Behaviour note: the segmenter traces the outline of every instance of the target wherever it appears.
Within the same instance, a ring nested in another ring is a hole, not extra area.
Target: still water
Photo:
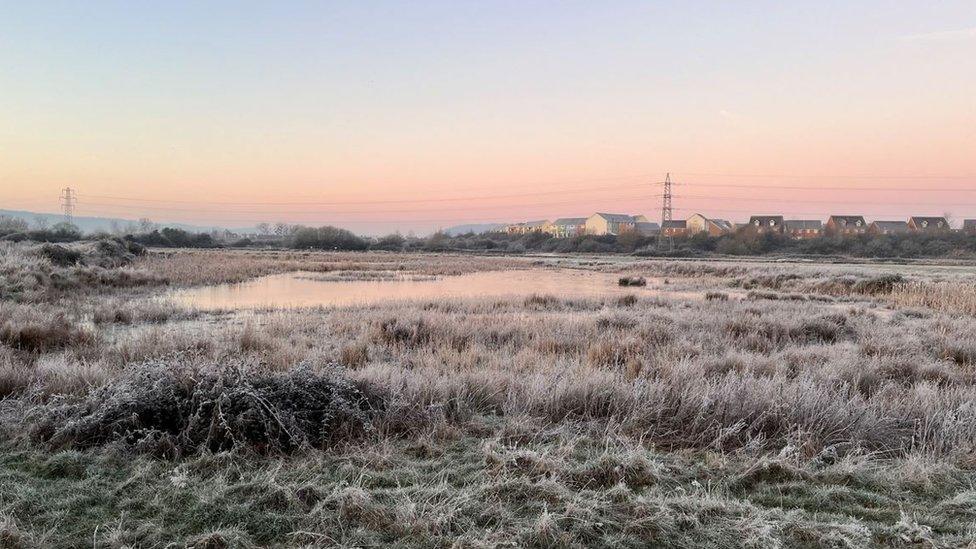
[[[591,298],[609,297],[647,292],[648,288],[620,287],[616,284],[620,275],[576,270],[540,270],[492,271],[432,278],[407,275],[382,276],[372,280],[337,279],[321,273],[290,273],[267,276],[238,284],[228,284],[173,291],[166,297],[184,306],[208,310],[222,309],[286,308],[365,305],[395,301],[426,301],[438,299],[526,297],[532,295],[551,295],[560,297]]]

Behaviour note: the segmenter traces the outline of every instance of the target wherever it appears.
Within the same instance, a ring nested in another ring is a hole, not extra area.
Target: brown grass
[[[106,444],[127,458],[137,451],[184,456],[175,462],[142,462],[153,474],[126,469],[118,495],[140,487],[178,509],[181,495],[192,491],[205,508],[228,512],[228,501],[253,503],[252,513],[282,512],[274,518],[234,520],[240,531],[208,519],[177,536],[161,531],[158,520],[98,529],[99,540],[194,540],[267,546],[282,542],[330,545],[320,532],[346,532],[334,543],[441,545],[460,539],[476,544],[603,546],[623,544],[695,546],[889,545],[908,535],[948,544],[967,539],[973,515],[971,457],[976,448],[976,318],[967,312],[967,272],[922,268],[906,269],[906,281],[887,284],[890,267],[679,263],[615,259],[577,267],[670,276],[663,290],[636,290],[625,298],[585,299],[545,296],[237,313],[176,310],[138,291],[104,289],[53,303],[0,303],[0,418],[0,442],[23,449],[26,433],[47,464],[99,456]],[[139,260],[139,271],[179,285],[240,280],[280,270],[400,270],[435,274],[512,264],[539,269],[566,258],[530,260],[478,259],[459,267],[457,257],[392,254],[181,252]],[[379,403],[351,429],[318,433],[306,419],[309,379],[296,374],[329,370]],[[272,448],[292,454],[254,480],[247,470]],[[23,501],[7,529],[25,537],[25,509],[36,514],[49,506]],[[17,268],[40,265],[32,259],[8,272],[8,281],[29,278]],[[209,463],[194,476],[181,468],[194,459]],[[908,498],[917,517],[902,518],[898,505]],[[159,411],[175,410],[178,426],[159,421]],[[281,389],[272,400],[262,388],[266,381]],[[309,451],[305,446],[329,446],[328,453]],[[160,478],[181,488],[153,486]],[[134,511],[154,506],[148,496]]]

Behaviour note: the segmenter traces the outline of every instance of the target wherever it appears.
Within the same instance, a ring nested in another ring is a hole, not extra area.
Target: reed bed
[[[444,255],[196,251],[148,255],[116,267],[55,265],[32,249],[5,246],[0,257],[0,303],[0,537],[9,546],[148,546],[261,547],[394,545],[411,546],[547,546],[780,547],[965,546],[975,535],[976,331],[969,274],[962,269],[855,266],[661,262],[615,258],[466,258]],[[579,299],[546,295],[506,299],[435,300],[361,307],[205,312],[176,308],[152,294],[155,286],[95,286],[77,294],[57,292],[45,285],[10,292],[30,280],[93,270],[108,280],[126,270],[171,285],[233,282],[278,272],[310,271],[335,280],[371,279],[378,271],[443,276],[476,270],[587,268],[669,281],[619,297]],[[705,299],[688,298],[688,287],[700,288]]]

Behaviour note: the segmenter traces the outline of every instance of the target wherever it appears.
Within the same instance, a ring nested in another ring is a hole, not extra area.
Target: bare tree
[[[291,227],[286,223],[282,222],[278,222],[274,224],[274,234],[282,237],[287,236],[291,231]]]
[[[0,215],[0,231],[7,232],[25,232],[29,229],[29,225],[25,220],[5,215]]]
[[[143,233],[147,233],[151,232],[157,228],[157,225],[148,218],[144,217],[139,219],[138,223],[139,225],[139,231]]]
[[[945,219],[947,223],[948,228],[952,228],[954,221],[954,217],[952,213],[948,212],[944,212],[943,216]]]
[[[272,232],[272,228],[270,224],[265,222],[260,222],[255,227],[259,234],[265,236],[269,236]]]

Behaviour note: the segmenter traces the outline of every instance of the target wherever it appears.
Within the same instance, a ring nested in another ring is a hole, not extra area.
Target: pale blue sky
[[[976,104],[976,2],[386,2],[163,2],[7,2],[0,3],[0,203],[40,210],[63,185],[77,186],[81,195],[169,199],[242,197],[259,201],[281,196],[364,201],[378,192],[406,197],[430,191],[483,195],[487,188],[511,193],[532,181],[577,181],[657,172],[784,173],[803,175],[974,174]],[[275,216],[309,222],[334,220],[355,228],[383,219],[386,224],[420,229],[435,224],[431,209],[391,221],[389,216],[291,215],[282,208],[255,213],[253,208],[228,220]],[[627,199],[597,203],[580,196],[580,204],[518,209],[504,201],[495,209],[457,214],[459,221],[586,213],[593,208],[628,207]],[[145,215],[200,220],[203,216],[142,203]],[[89,199],[91,214],[109,214],[113,206]],[[701,199],[688,205],[703,210],[715,205]]]

